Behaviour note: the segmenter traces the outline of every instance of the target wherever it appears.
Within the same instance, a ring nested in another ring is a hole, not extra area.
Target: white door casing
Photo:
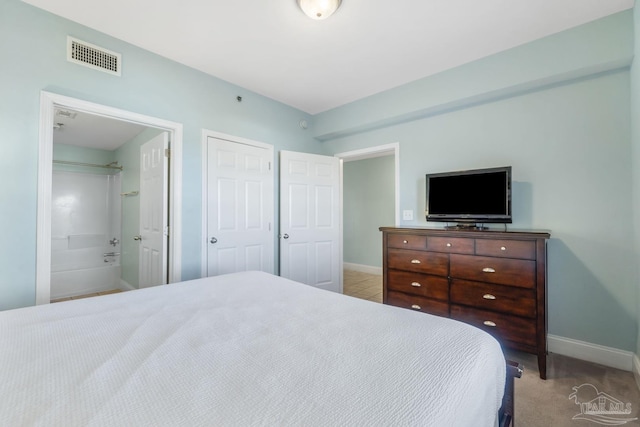
[[[35,304],[48,304],[50,300],[51,246],[51,185],[53,150],[53,127],[56,108],[70,109],[132,122],[168,131],[171,135],[172,155],[173,160],[170,165],[169,210],[169,220],[172,234],[169,239],[169,282],[181,282],[182,270],[182,145],[183,124],[153,117],[41,90],[40,97],[40,124],[38,158],[38,184],[36,242],[36,273]]]
[[[145,143],[140,148],[140,217],[139,254],[139,287],[143,288],[167,283],[168,202],[167,198],[168,172],[168,153],[169,141],[167,131],[162,133]]]
[[[280,276],[320,288],[342,293],[341,267],[342,263],[340,217],[340,162],[338,158],[313,154],[284,151],[280,151]]]
[[[236,138],[230,139],[219,137],[207,136],[206,148],[207,164],[206,198],[207,260],[207,276],[252,270],[263,271],[274,274],[274,225],[273,221],[274,203],[273,149],[271,145]]]

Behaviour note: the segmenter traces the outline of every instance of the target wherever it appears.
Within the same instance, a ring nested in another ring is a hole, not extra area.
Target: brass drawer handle
[[[482,323],[485,325],[491,327],[496,327],[496,323],[487,320]]]
[[[414,264],[420,264],[421,262],[421,261],[417,259],[415,259],[411,260],[411,263]]]
[[[415,304],[411,306],[412,309],[417,310],[421,310],[421,307],[419,305]]]
[[[417,282],[412,282],[411,285],[413,287],[421,287],[421,284]]]
[[[497,298],[494,295],[490,294],[487,294],[483,295],[483,298],[487,300],[494,300]]]
[[[488,267],[486,267],[482,269],[483,272],[488,273],[495,273],[495,269]]]
[[[408,244],[408,241],[407,240],[403,240],[404,245],[405,244]]]
[[[447,243],[446,245],[447,247],[451,247],[453,245],[451,243]]]
[[[506,251],[506,247],[503,246],[499,249],[502,251]]]

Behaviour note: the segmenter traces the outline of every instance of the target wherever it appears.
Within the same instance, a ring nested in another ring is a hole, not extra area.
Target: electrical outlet
[[[413,210],[403,210],[403,220],[405,220],[409,221],[413,220]]]

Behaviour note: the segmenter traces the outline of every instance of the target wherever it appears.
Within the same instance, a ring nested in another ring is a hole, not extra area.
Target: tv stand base
[[[445,226],[445,229],[450,230],[476,230],[474,231],[488,230],[488,227],[474,223],[458,223],[454,225],[449,225]]]

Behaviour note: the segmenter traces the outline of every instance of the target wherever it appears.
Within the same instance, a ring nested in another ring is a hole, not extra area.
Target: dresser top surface
[[[521,238],[536,239],[550,239],[550,231],[546,230],[519,230],[515,229],[506,231],[493,229],[483,230],[466,230],[408,226],[398,226],[396,227],[379,227],[380,231],[388,233],[413,234],[437,236],[449,236],[475,238],[515,239]]]

